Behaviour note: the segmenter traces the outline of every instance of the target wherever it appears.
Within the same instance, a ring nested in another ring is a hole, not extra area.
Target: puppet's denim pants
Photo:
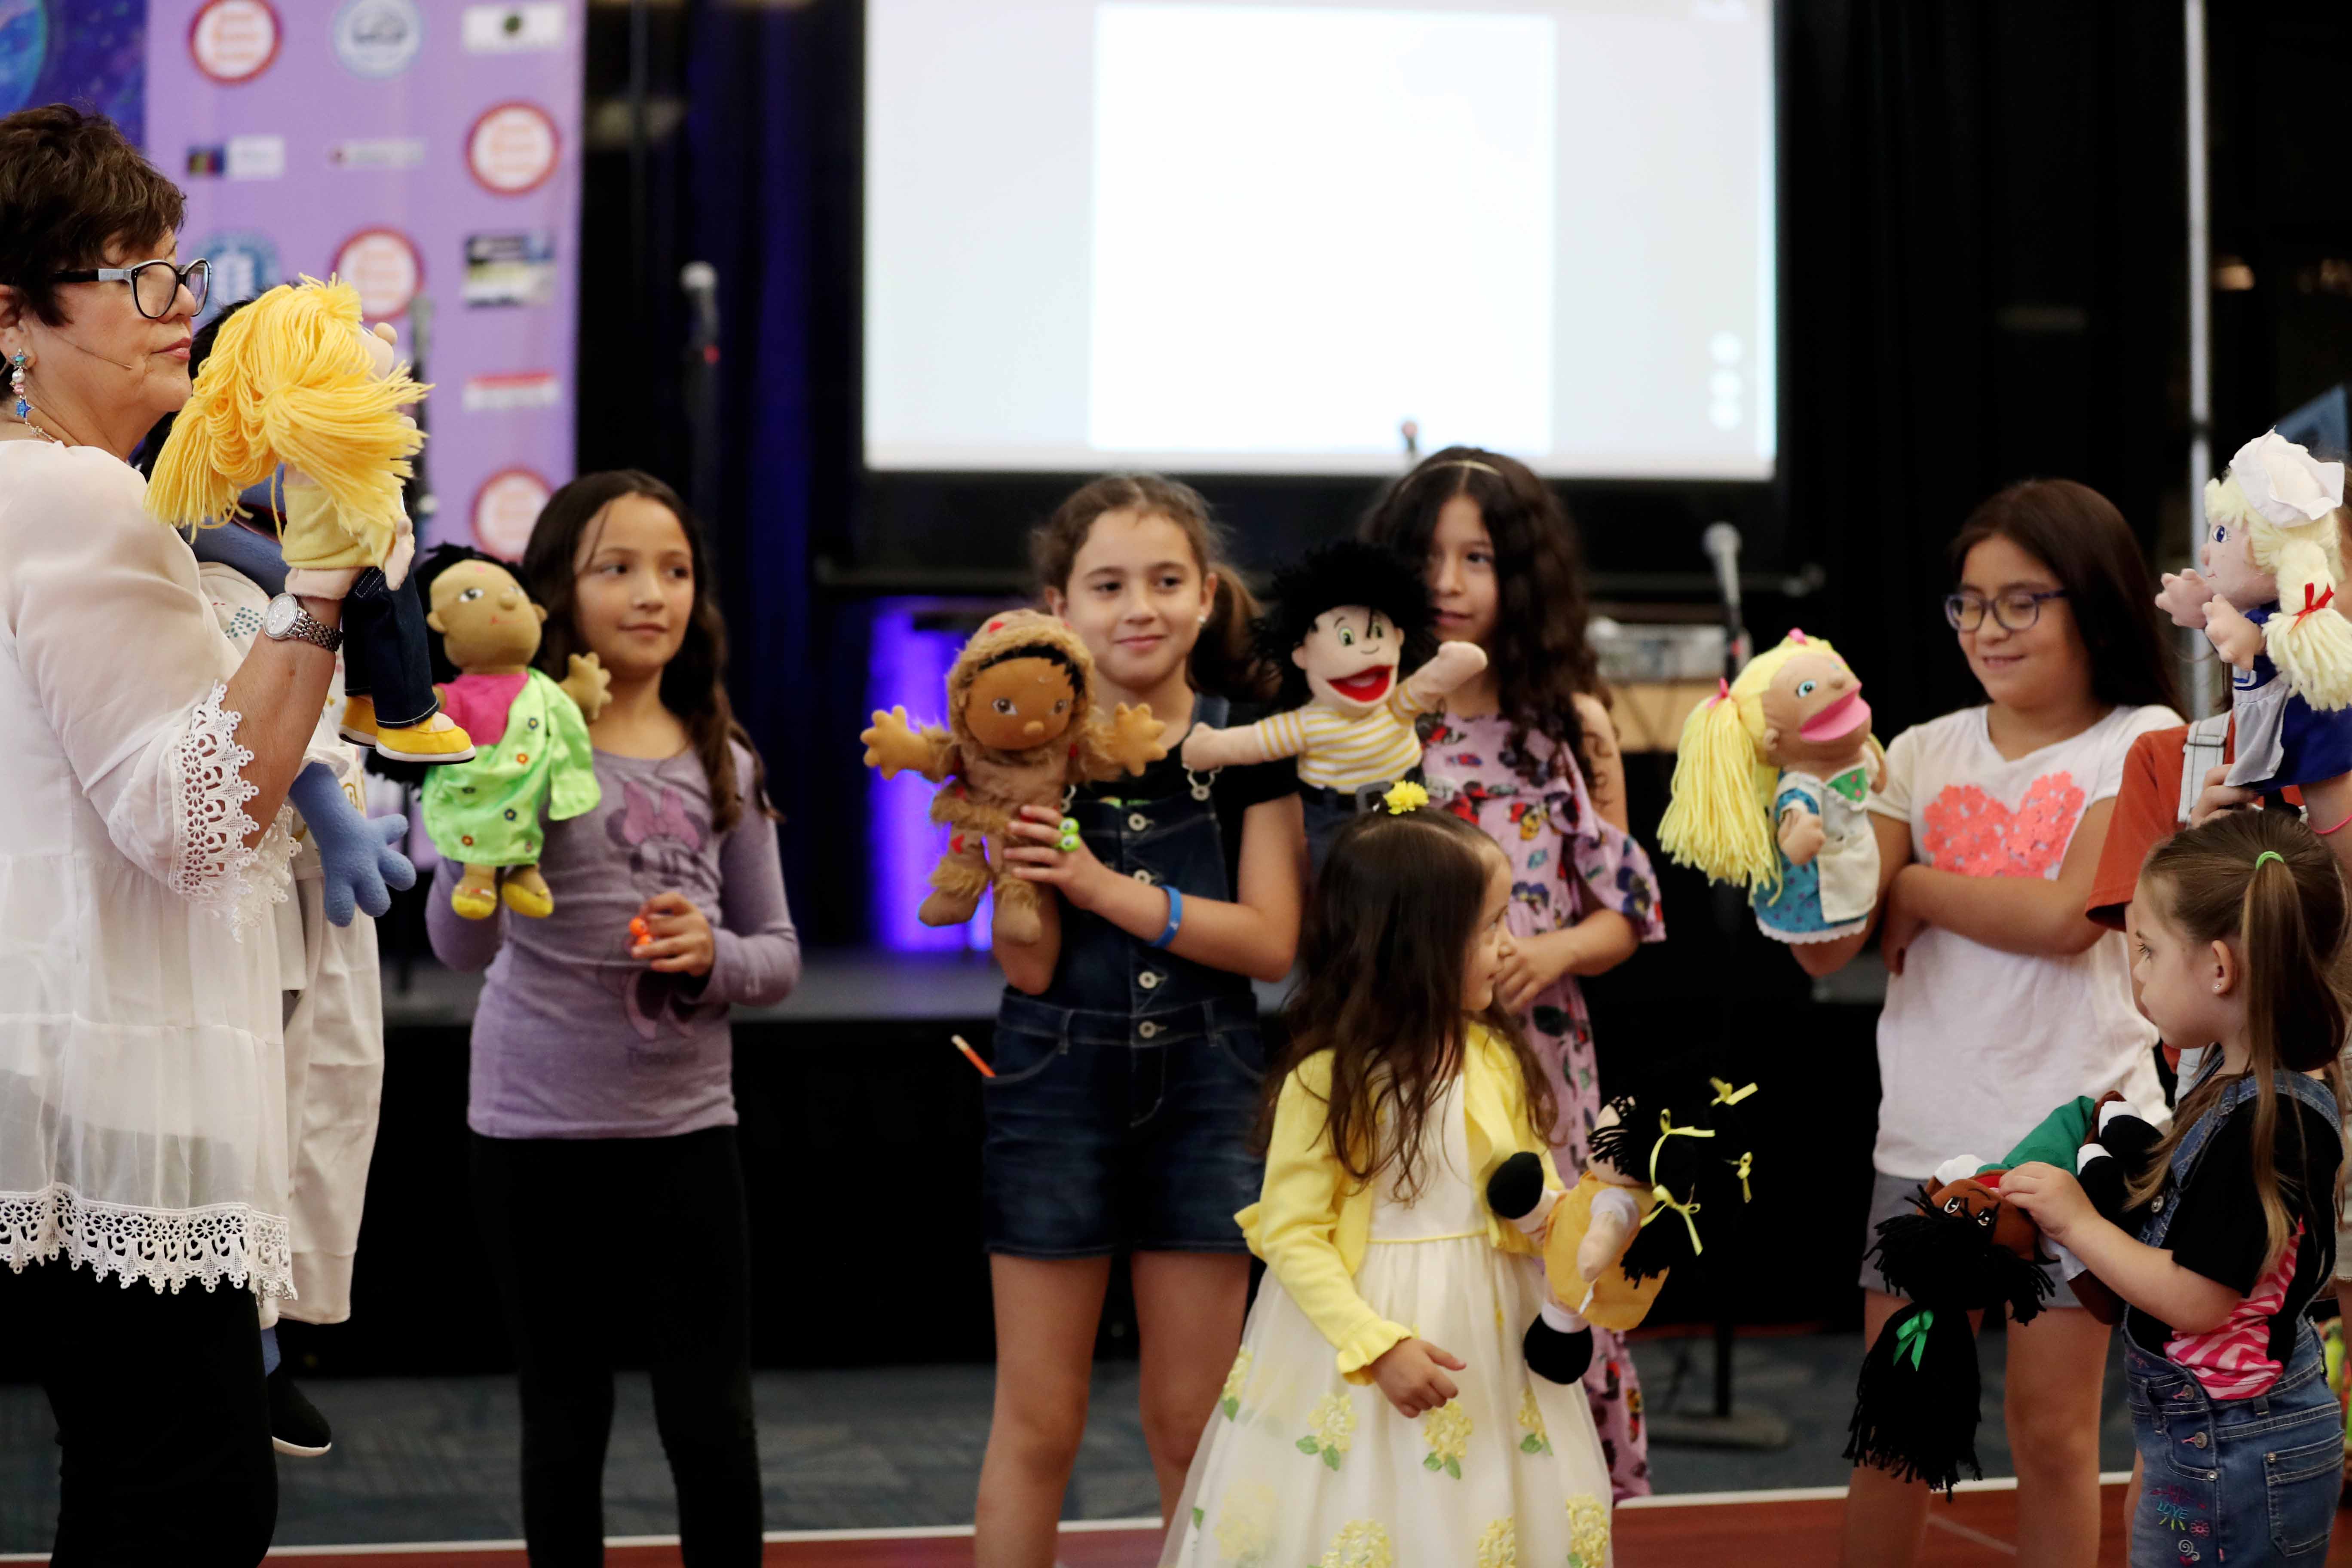
[[[2214,1400],[2186,1368],[2126,1342],[2128,1401],[2142,1477],[2137,1510],[2130,1524],[2130,1563],[2134,1568],[2179,1568],[2192,1564],[2242,1568],[2324,1563],[2336,1508],[2344,1448],[2340,1409],[2326,1381],[2324,1358],[2316,1333],[2306,1321],[2280,1378],[2265,1392],[2243,1399]]]

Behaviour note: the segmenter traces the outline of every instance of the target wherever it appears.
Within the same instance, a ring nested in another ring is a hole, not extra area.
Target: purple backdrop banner
[[[430,437],[423,458],[435,510],[416,521],[425,542],[457,541],[518,557],[541,501],[573,472],[573,394],[584,0],[151,0],[145,16],[143,146],[189,196],[181,255],[212,258],[215,307],[300,276],[339,274],[358,287],[369,321],[393,321],[435,389],[423,412]],[[52,0],[53,26],[78,9],[73,0]]]

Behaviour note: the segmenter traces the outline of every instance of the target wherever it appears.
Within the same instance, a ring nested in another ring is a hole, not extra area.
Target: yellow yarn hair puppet
[[[2166,575],[2157,602],[2181,626],[2203,630],[2233,673],[2234,761],[2226,783],[2271,792],[2336,779],[2352,770],[2352,628],[2336,602],[2336,585],[2344,574],[2338,527],[2344,490],[2344,465],[2317,462],[2306,449],[2272,431],[2240,448],[2224,477],[2209,481],[2205,494],[2206,531],[2197,570]]]
[[[234,309],[224,320],[155,464],[145,500],[151,513],[175,526],[215,527],[246,515],[238,496],[285,470],[281,544],[290,595],[344,600],[350,692],[341,726],[344,737],[399,761],[432,763],[467,761],[474,752],[466,732],[440,714],[430,683],[422,611],[406,574],[415,544],[401,490],[425,435],[400,411],[429,391],[393,360],[390,343],[363,329],[359,296],[350,284],[304,278]]]
[[[996,930],[1014,943],[1034,942],[1042,933],[1039,889],[1000,861],[992,872],[984,849],[990,839],[1003,846],[1004,831],[1025,805],[1060,808],[1070,786],[1133,773],[1167,756],[1162,724],[1146,706],[1119,705],[1108,721],[1096,715],[1092,705],[1093,665],[1084,644],[1061,620],[1025,609],[992,616],[961,651],[948,678],[949,727],[910,728],[904,707],[873,714],[873,726],[862,733],[866,763],[887,779],[904,768],[941,785],[931,805],[932,820],[951,828],[949,847],[933,870],[919,919],[933,927],[959,924],[973,916],[982,894],[994,885]],[[1065,850],[1076,848],[1078,829],[1066,816],[1061,824]]]
[[[1684,727],[1660,842],[1673,858],[1717,880],[1748,888],[1760,930],[1777,941],[1794,943],[1833,941],[1863,930],[1876,896],[1880,858],[1864,807],[1868,794],[1883,781],[1884,756],[1870,731],[1871,710],[1861,696],[1861,683],[1828,641],[1793,629],[1783,642],[1754,658],[1734,680],[1692,711]]]

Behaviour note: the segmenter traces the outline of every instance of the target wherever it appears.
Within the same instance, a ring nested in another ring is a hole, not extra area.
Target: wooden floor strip
[[[1808,1489],[1802,1493],[1715,1494],[1689,1499],[1659,1498],[1617,1511],[1614,1532],[1615,1568],[1668,1568],[1713,1560],[1755,1568],[1808,1568],[1837,1558],[1844,1500],[1831,1489]],[[969,1568],[972,1555],[969,1526],[915,1531],[845,1531],[788,1533],[770,1540],[764,1559],[767,1568]],[[1986,1485],[1936,1502],[1918,1568],[1999,1568],[2017,1557],[2016,1495],[2012,1487]],[[444,1542],[405,1547],[280,1548],[269,1555],[274,1568],[528,1568],[519,1542]],[[1153,1568],[1159,1555],[1158,1530],[1137,1521],[1110,1521],[1065,1528],[1058,1553],[1062,1568]],[[608,1544],[607,1568],[678,1568],[681,1560],[674,1540],[643,1539]],[[2103,1487],[2105,1523],[2100,1568],[2125,1568],[2121,1485]],[[2330,1568],[2352,1568],[2352,1526],[2342,1527],[2326,1560]],[[0,1562],[39,1562],[38,1556],[5,1556]]]

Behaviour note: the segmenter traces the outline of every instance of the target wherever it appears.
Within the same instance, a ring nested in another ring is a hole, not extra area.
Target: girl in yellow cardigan
[[[1557,1191],[1547,1136],[1553,1106],[1542,1073],[1495,996],[1496,975],[1510,954],[1508,865],[1490,839],[1406,785],[1340,831],[1316,889],[1304,940],[1305,979],[1289,1006],[1286,1072],[1269,1076],[1263,1197],[1236,1217],[1268,1272],[1193,1468],[1162,1560],[1167,1568],[1261,1564],[1368,1568],[1538,1563],[1598,1568],[1608,1563],[1610,1475],[1581,1388],[1533,1375],[1519,1342],[1548,1295],[1534,1239],[1493,1215],[1482,1198],[1486,1173],[1516,1152],[1535,1152]]]

